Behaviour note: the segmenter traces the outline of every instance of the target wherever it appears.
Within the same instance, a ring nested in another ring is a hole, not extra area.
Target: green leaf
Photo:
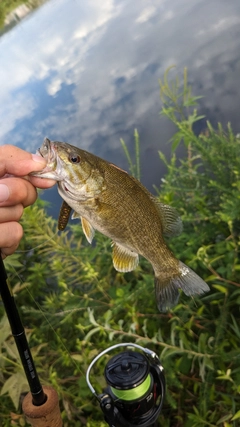
[[[17,372],[8,378],[4,384],[1,390],[1,395],[8,393],[13,402],[14,405],[16,409],[18,409],[20,400],[20,397],[21,393],[28,391],[29,387],[27,380],[23,372]]]
[[[225,422],[226,421],[228,421],[232,416],[232,414],[228,414],[226,415],[225,415],[218,420],[216,424],[217,425],[219,425]]]
[[[228,289],[225,287],[221,285],[212,285],[212,287],[218,290],[226,295],[228,294]]]
[[[6,315],[3,315],[3,316],[0,321],[0,347],[11,334],[11,330],[10,325],[8,319]]]
[[[231,421],[236,421],[234,420],[240,419],[240,410],[238,410],[236,414],[231,418]]]

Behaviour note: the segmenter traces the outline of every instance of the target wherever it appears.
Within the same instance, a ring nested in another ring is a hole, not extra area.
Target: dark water
[[[205,96],[201,102],[201,110],[215,126],[219,120],[225,126],[230,121],[236,133],[240,132],[240,0],[196,0],[191,2],[187,0],[150,0],[106,0],[102,2],[91,0],[50,0],[24,19],[16,26],[0,37],[0,144],[12,143],[35,153],[45,136],[55,140],[64,140],[92,152],[125,168],[127,164],[119,140],[123,138],[132,151],[134,128],[138,129],[141,141],[141,155],[142,181],[151,191],[153,183],[158,185],[165,171],[158,157],[157,150],[169,153],[170,147],[167,142],[174,132],[173,126],[158,115],[161,108],[158,80],[169,66],[175,64],[177,73],[182,76],[184,66],[188,67],[189,78],[194,94]],[[47,190],[43,197],[52,201],[55,214],[60,202],[55,190]]]

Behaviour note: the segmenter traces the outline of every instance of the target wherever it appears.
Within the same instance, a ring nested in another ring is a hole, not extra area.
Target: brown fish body
[[[95,157],[96,166],[102,179],[99,180],[101,191],[95,195],[89,209],[89,203],[72,204],[71,207],[77,212],[90,221],[93,227],[113,240],[114,242],[124,246],[129,250],[139,254],[146,258],[152,265],[156,275],[161,272],[167,271],[171,276],[178,273],[178,262],[174,257],[167,246],[163,238],[163,227],[162,222],[157,205],[153,200],[153,196],[133,177],[129,175],[115,166],[102,159]]]
[[[85,235],[90,243],[94,237],[94,228],[113,240],[113,265],[119,271],[125,272],[133,270],[138,265],[138,254],[143,256],[152,264],[155,274],[155,283],[156,295],[159,309],[165,311],[177,302],[179,295],[178,289],[182,288],[187,295],[209,291],[208,285],[188,267],[176,259],[165,243],[163,235],[171,236],[179,234],[182,228],[181,221],[175,209],[165,205],[156,200],[140,182],[116,166],[92,154],[66,143],[54,142],[45,139],[44,143],[40,150],[41,155],[47,158],[49,165],[38,175],[58,180],[58,191],[61,196],[74,211],[73,217],[80,217]]]

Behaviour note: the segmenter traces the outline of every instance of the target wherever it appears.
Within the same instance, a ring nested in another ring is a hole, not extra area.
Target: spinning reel
[[[100,353],[90,364],[86,374],[86,381],[91,391],[98,400],[106,421],[110,427],[133,427],[137,426],[144,427],[155,427],[162,408],[165,394],[165,379],[162,366],[158,357],[153,351],[132,343],[125,343],[112,346]],[[99,359],[110,351],[120,347],[133,347],[143,352],[129,350],[125,350],[114,356],[109,360],[105,368],[104,374],[107,386],[103,393],[98,395],[90,382],[89,378],[91,369]]]

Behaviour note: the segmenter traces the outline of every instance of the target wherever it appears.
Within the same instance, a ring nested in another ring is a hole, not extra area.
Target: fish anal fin
[[[172,277],[166,278],[166,277],[162,280],[161,276],[155,277],[155,290],[157,302],[158,307],[160,311],[165,312],[173,307],[178,302],[179,296],[179,288],[188,296],[199,295],[209,291],[210,289],[203,279],[202,279],[192,270],[187,266],[180,261],[179,262],[179,275],[176,274]]]
[[[90,222],[83,217],[79,217],[81,218],[81,222],[83,230],[84,233],[89,243],[91,244],[95,233],[95,231]]]
[[[155,198],[153,197],[152,199],[159,212],[162,222],[163,230],[163,234],[168,237],[172,237],[181,234],[183,228],[182,221],[176,209],[168,205],[164,204],[160,202]]]
[[[132,251],[117,243],[113,242],[113,251],[112,255],[113,259],[113,265],[116,270],[120,272],[128,272],[133,270],[137,267],[139,260],[138,254]]]

